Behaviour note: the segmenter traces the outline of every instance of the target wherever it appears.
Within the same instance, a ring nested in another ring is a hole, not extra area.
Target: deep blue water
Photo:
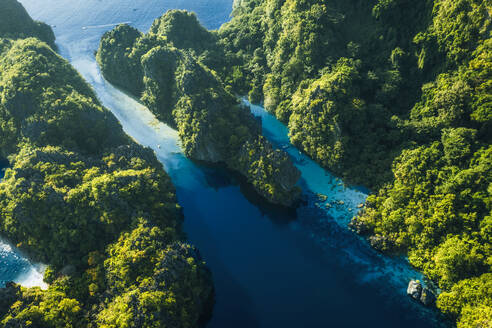
[[[94,59],[100,36],[114,23],[127,22],[142,30],[147,30],[153,20],[169,8],[193,9],[208,28],[216,28],[227,20],[233,0],[132,0],[21,0],[32,16],[54,26],[60,53],[72,63],[94,88],[102,102],[114,113],[127,133],[140,143],[153,148],[176,186],[178,199],[184,209],[185,229],[190,241],[198,247],[213,273],[217,296],[214,314],[208,326],[213,328],[292,327],[376,327],[380,328],[437,327],[436,315],[410,300],[404,293],[409,279],[422,276],[410,269],[405,260],[384,257],[372,250],[367,243],[346,229],[346,225],[366,196],[363,189],[345,187],[341,181],[320,167],[289,144],[286,127],[258,106],[252,106],[252,112],[263,120],[263,133],[278,147],[287,150],[303,174],[300,183],[308,203],[294,212],[266,204],[233,174],[221,168],[198,165],[185,158],[180,149],[176,131],[158,122],[146,108],[110,85],[101,76]]]

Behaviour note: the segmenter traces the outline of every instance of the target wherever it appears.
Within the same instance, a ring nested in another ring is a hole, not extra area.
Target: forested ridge
[[[461,327],[487,327],[492,323],[491,252],[491,75],[490,2],[482,0],[421,0],[417,1],[395,0],[363,1],[321,0],[239,0],[234,3],[232,19],[217,31],[205,31],[189,13],[173,11],[156,20],[146,36],[127,26],[120,26],[102,38],[98,59],[108,79],[137,95],[162,119],[179,127],[186,148],[197,144],[194,133],[205,129],[185,130],[192,126],[175,104],[183,90],[178,79],[192,68],[204,103],[187,102],[193,111],[212,102],[210,97],[202,97],[209,81],[195,74],[205,69],[214,80],[214,90],[232,104],[230,93],[249,96],[251,102],[262,102],[267,109],[288,125],[291,142],[319,163],[342,177],[349,183],[361,184],[373,190],[365,208],[351,223],[354,230],[365,235],[374,247],[389,254],[408,255],[409,261],[441,288],[436,306]],[[150,61],[159,52],[166,53],[157,62]],[[148,43],[160,48],[148,52]],[[211,131],[225,127],[217,125]]]
[[[461,327],[490,327],[492,323],[492,196],[492,151],[491,28],[490,24],[491,2],[483,0],[381,0],[377,1],[307,0],[237,0],[234,5],[233,18],[218,31],[213,47],[225,60],[210,65],[230,89],[239,94],[248,94],[252,102],[263,102],[265,107],[288,125],[292,142],[323,166],[342,176],[346,181],[367,186],[372,189],[365,208],[352,222],[352,228],[367,237],[374,248],[392,254],[407,254],[411,264],[423,272],[442,289],[436,306]]]
[[[271,202],[287,206],[294,206],[298,200],[300,191],[296,184],[301,175],[285,152],[273,148],[269,141],[261,135],[261,126],[250,113],[224,85],[215,72],[210,69],[213,60],[221,62],[220,54],[213,52],[217,38],[216,34],[208,31],[201,26],[194,14],[178,10],[171,10],[155,21],[146,35],[127,25],[121,25],[106,33],[101,40],[97,58],[104,76],[111,82],[136,96],[160,119],[178,130],[185,154],[192,159],[214,163],[225,163],[227,167],[242,174],[258,193]]]
[[[372,191],[363,209],[352,221],[351,228],[365,236],[373,247],[390,255],[404,255],[438,287],[437,307],[461,328],[492,327],[492,101],[491,5],[490,0],[235,0],[231,21],[216,31],[204,30],[193,13],[172,10],[155,21],[147,35],[123,24],[103,36],[97,57],[105,78],[139,98],[161,120],[178,129],[186,156],[210,162],[221,162],[245,176],[258,192],[272,202],[293,205],[300,191],[295,187],[299,174],[284,151],[275,150],[261,134],[261,127],[235,97],[247,94],[253,103],[261,103],[288,126],[293,144],[346,181],[369,187]],[[0,234],[35,260],[50,264],[44,276],[50,287],[46,291],[9,284],[0,291],[0,327],[194,327],[206,321],[214,301],[210,273],[197,250],[186,242],[181,227],[183,218],[172,183],[151,150],[140,146],[125,135],[115,117],[100,104],[91,89],[68,63],[54,52],[54,35],[47,25],[32,20],[16,0],[0,0],[0,37],[0,162],[7,158],[10,167],[0,185]]]
[[[11,17],[17,17],[19,26],[30,27],[33,23],[20,4],[13,0],[0,0],[0,159],[8,158],[9,164],[5,177],[0,183],[0,235],[29,255],[31,259],[48,264],[44,278],[49,285],[49,289],[26,288],[10,283],[0,291],[0,327],[195,327],[206,321],[213,305],[213,287],[210,273],[197,250],[186,242],[182,227],[183,216],[176,199],[174,186],[153,152],[137,144],[125,135],[116,118],[100,104],[93,91],[76,71],[47,44],[41,40],[37,30],[24,29],[20,34],[15,28],[6,31],[1,24]],[[42,32],[50,28],[43,25]]]
[[[2,10],[0,24],[0,34],[4,38],[16,39],[30,37],[35,37],[49,44],[53,49],[55,46],[55,36],[50,26],[42,22],[34,21],[29,15],[20,2],[9,0],[1,0],[0,4]]]

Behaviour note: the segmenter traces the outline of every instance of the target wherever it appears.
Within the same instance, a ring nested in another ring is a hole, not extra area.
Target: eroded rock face
[[[422,293],[422,284],[417,280],[411,280],[409,283],[407,290],[407,294],[416,300],[420,301],[420,300]]]
[[[60,270],[60,274],[66,276],[71,276],[75,274],[76,273],[76,269],[74,265],[67,265]]]
[[[262,136],[257,136],[256,140],[248,141],[242,146],[238,157],[229,165],[247,177],[249,182],[253,184],[258,193],[273,203],[285,206],[294,206],[299,199],[300,191],[296,184],[301,175],[299,170],[294,166],[286,153],[282,151],[273,149],[271,143]]]
[[[195,16],[179,11],[170,11],[155,22],[149,33],[145,35],[130,27],[122,25],[107,33],[103,36],[97,56],[102,72],[108,80],[117,84],[141,99],[156,117],[177,129],[185,155],[189,158],[211,163],[224,163],[229,168],[242,174],[261,196],[273,203],[291,207],[296,204],[301,191],[296,184],[301,175],[284,151],[274,149],[270,142],[261,135],[261,127],[248,108],[241,106],[236,96],[231,93],[213,71],[198,57],[199,49],[189,49],[191,43],[179,38],[191,37],[186,31],[190,24],[183,23],[196,20]],[[130,72],[141,72],[141,76],[134,77]],[[125,85],[135,80],[139,80],[132,86]],[[199,29],[199,33],[211,33],[203,29]]]
[[[423,287],[421,282],[418,280],[411,280],[408,285],[407,292],[408,295],[417,301],[418,301],[424,305],[430,307],[434,305],[436,301],[436,297],[433,291],[429,288]]]
[[[428,288],[423,288],[420,298],[420,302],[424,304],[425,306],[429,306],[429,307],[434,305],[436,301],[436,297],[432,291]]]

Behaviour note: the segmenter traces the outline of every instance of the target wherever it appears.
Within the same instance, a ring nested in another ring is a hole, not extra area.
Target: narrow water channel
[[[60,53],[67,58],[93,87],[103,104],[112,111],[128,134],[141,144],[154,150],[175,184],[179,203],[184,207],[185,229],[190,241],[198,247],[213,273],[217,296],[217,301],[212,319],[208,326],[213,328],[294,327],[389,327],[437,327],[437,316],[409,299],[405,294],[406,284],[410,278],[420,278],[419,274],[410,269],[404,260],[387,258],[375,252],[362,240],[347,229],[346,224],[367,196],[362,189],[346,188],[341,181],[302,154],[288,142],[286,127],[258,106],[251,107],[254,114],[262,118],[264,134],[275,146],[286,150],[293,158],[303,175],[300,183],[308,203],[293,212],[266,204],[230,172],[220,168],[205,167],[194,163],[184,157],[181,151],[176,131],[158,122],[146,108],[105,81],[99,72],[94,56],[100,36],[116,23],[127,22],[143,31],[147,30],[154,19],[172,7],[196,11],[203,24],[209,28],[216,28],[227,20],[232,6],[232,0],[45,0],[21,0],[32,17],[52,25],[56,35]]]

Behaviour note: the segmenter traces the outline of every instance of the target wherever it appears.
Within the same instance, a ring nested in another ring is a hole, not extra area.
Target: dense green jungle
[[[36,288],[26,288],[10,283],[0,291],[0,327],[193,327],[207,319],[213,304],[213,288],[210,274],[197,250],[186,242],[182,230],[182,214],[176,200],[174,186],[151,150],[142,147],[126,136],[114,116],[99,103],[92,90],[71,65],[52,49],[54,38],[49,27],[30,18],[19,3],[10,0],[0,2],[0,156],[9,159],[11,166],[0,186],[0,233],[32,258],[50,264],[43,277],[50,287],[46,291]],[[14,25],[5,20],[10,17],[19,25]]]
[[[160,120],[178,130],[185,156],[208,163],[220,163],[243,176],[259,195],[271,203],[294,208],[300,202],[299,173],[286,152],[275,148],[261,133],[261,125],[238,98],[247,95],[251,103],[261,104],[288,126],[290,142],[325,168],[343,178],[346,183],[364,186],[372,190],[363,209],[350,222],[352,230],[366,238],[372,247],[390,256],[404,256],[435,285],[437,309],[460,328],[492,328],[492,75],[491,2],[487,0],[235,0],[231,20],[216,31],[204,29],[194,13],[173,9],[155,20],[147,34],[123,23],[103,35],[96,57],[105,78],[144,103]],[[198,327],[208,320],[215,300],[211,274],[196,248],[188,244],[182,229],[183,217],[172,182],[152,151],[137,144],[125,134],[115,117],[101,104],[90,87],[67,61],[57,54],[51,27],[33,20],[16,0],[0,0],[0,159],[8,159],[10,166],[0,186],[0,234],[34,259],[50,265],[45,273],[47,291],[10,284],[0,291],[0,327]]]

